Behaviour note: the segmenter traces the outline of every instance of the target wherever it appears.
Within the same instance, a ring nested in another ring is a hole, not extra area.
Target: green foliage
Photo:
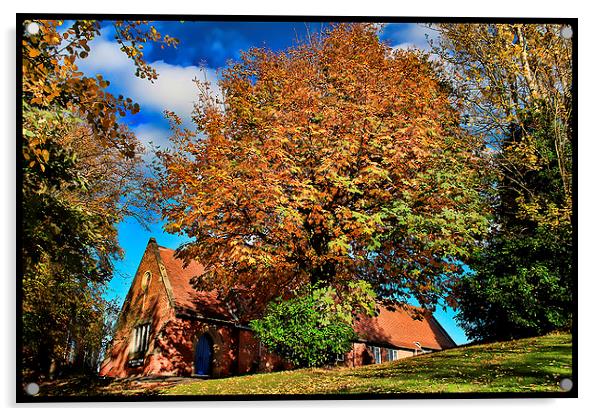
[[[559,165],[552,138],[555,121],[542,109],[530,112],[523,110],[528,139],[536,149],[541,166],[536,169],[526,166],[526,162],[516,164],[529,192],[517,188],[509,176],[502,176],[493,189],[495,197],[495,219],[497,226],[493,228],[486,244],[470,264],[475,273],[465,278],[457,287],[457,299],[460,309],[458,320],[470,338],[488,340],[517,338],[543,334],[555,329],[569,328],[572,322],[573,260],[571,207],[566,205]],[[503,154],[497,157],[506,160],[513,158],[519,159],[521,155],[514,155],[516,143],[525,139],[514,135],[506,139]]]
[[[36,373],[56,375],[65,371],[73,371],[95,373],[106,346],[111,329],[110,317],[115,315],[117,309],[116,305],[103,299],[104,285],[68,274],[69,270],[51,262],[45,256],[44,261],[24,276],[23,283],[24,301],[22,319],[24,354],[23,361],[25,368]]]
[[[559,328],[569,328],[572,322],[572,262],[570,240],[565,229],[564,233],[557,230],[552,231],[538,228],[533,235],[516,235],[502,236],[494,238],[471,265],[475,272],[463,279],[457,289],[460,308],[457,318],[470,339],[484,340],[511,339],[543,334]]]
[[[79,120],[67,113],[45,111],[24,104],[23,124],[24,131],[36,137],[44,137],[45,141],[40,146],[43,155],[47,155],[47,162],[26,165],[23,170],[23,202],[22,206],[24,235],[22,248],[27,270],[43,261],[44,256],[55,259],[61,259],[61,265],[72,273],[80,275],[97,282],[105,281],[112,271],[110,267],[111,255],[117,252],[116,241],[111,241],[100,231],[110,226],[115,221],[111,216],[91,211],[86,205],[76,202],[75,195],[88,191],[88,183],[78,168],[77,155],[73,150],[63,145],[61,138],[69,133]]]
[[[355,334],[352,326],[353,314],[359,312],[373,314],[375,310],[374,293],[366,282],[360,281],[351,284],[344,299],[338,298],[335,290],[331,287],[308,286],[288,300],[280,299],[269,304],[263,318],[252,321],[250,326],[268,350],[277,354],[298,366],[307,367],[316,367],[334,361],[337,354],[348,353]]]
[[[459,322],[471,338],[492,340],[532,336],[571,325],[573,268],[572,223],[572,141],[572,42],[562,37],[560,25],[509,24],[443,24],[438,26],[442,37],[435,52],[451,67],[450,80],[469,121],[468,128],[482,135],[484,143],[491,149],[488,197],[494,214],[486,237],[479,252],[468,261],[474,273],[464,278],[456,287],[455,296],[460,309]]]
[[[21,249],[23,265],[23,338],[25,367],[38,372],[49,373],[53,363],[67,363],[76,350],[82,352],[80,367],[95,369],[106,331],[105,316],[112,305],[103,299],[104,287],[112,273],[111,260],[117,251],[117,243],[101,232],[112,226],[114,218],[106,214],[95,212],[76,200],[76,195],[87,192],[88,183],[78,170],[78,159],[73,150],[62,145],[61,138],[69,133],[78,120],[66,113],[40,110],[25,103],[23,118],[24,134],[45,139],[39,146],[45,162],[29,164],[24,167],[22,196],[23,234]]]

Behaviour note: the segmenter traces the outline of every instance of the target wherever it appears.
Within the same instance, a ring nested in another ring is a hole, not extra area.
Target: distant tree
[[[22,157],[20,161],[22,229],[20,253],[22,264],[19,277],[22,283],[23,341],[22,357],[26,368],[40,374],[48,375],[74,360],[75,351],[81,358],[79,364],[93,369],[107,331],[106,316],[112,305],[103,298],[106,283],[112,275],[112,261],[122,254],[117,239],[116,225],[126,215],[136,215],[144,208],[145,200],[140,192],[143,176],[140,165],[142,148],[136,138],[119,120],[120,115],[137,112],[140,107],[129,99],[114,96],[105,90],[110,83],[100,76],[86,77],[77,69],[77,60],[86,58],[90,49],[87,43],[100,33],[100,21],[76,21],[66,28],[60,21],[39,20],[39,33],[24,35],[22,47],[23,92],[22,101]],[[143,61],[141,44],[148,40],[160,40],[173,45],[171,38],[164,38],[144,22],[115,22],[116,36],[123,50],[136,64],[138,76],[153,80],[158,74]]]
[[[451,72],[450,82],[456,94],[458,106],[464,109],[469,129],[481,135],[483,141],[490,150],[491,175],[489,196],[494,212],[489,234],[481,250],[469,263],[474,272],[460,281],[455,294],[460,308],[459,323],[473,339],[491,339],[512,338],[540,334],[551,330],[570,326],[573,288],[572,173],[572,41],[562,36],[563,28],[559,25],[511,24],[438,24],[441,38],[435,50]]]
[[[335,362],[338,354],[345,354],[350,350],[355,333],[352,325],[354,314],[361,313],[372,315],[375,310],[374,293],[366,282],[359,282],[353,285],[351,292],[353,296],[347,296],[342,302],[338,297],[336,292],[332,287],[307,286],[295,292],[289,300],[279,299],[269,303],[264,315],[261,319],[251,321],[250,325],[259,339],[267,349],[297,366],[306,367],[315,367]]]
[[[199,82],[202,94],[193,117],[201,136],[182,127],[179,118],[171,116],[174,129],[173,150],[158,152],[161,163],[157,183],[168,231],[185,233],[194,240],[180,248],[177,254],[186,261],[195,259],[209,266],[196,283],[200,289],[218,289],[223,296],[246,290],[253,294],[254,302],[247,302],[247,312],[256,316],[270,299],[288,296],[303,285],[321,283],[342,293],[356,280],[368,281],[383,300],[403,302],[413,295],[424,306],[433,307],[442,297],[451,302],[449,291],[461,270],[457,261],[469,256],[487,221],[480,196],[482,170],[477,143],[459,128],[460,120],[431,62],[419,53],[392,49],[379,41],[375,26],[363,24],[341,24],[287,51],[278,53],[263,49],[252,49],[224,71],[220,83],[222,97],[212,97],[207,86]]]

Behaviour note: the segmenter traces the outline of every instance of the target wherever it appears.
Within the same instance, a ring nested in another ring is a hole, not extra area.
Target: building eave
[[[218,318],[208,317],[201,314],[195,313],[176,307],[175,310],[175,314],[176,318],[181,318],[195,320],[224,325],[231,326],[243,329],[250,329],[248,326],[241,325],[237,322],[233,320],[222,319]]]
[[[168,298],[169,304],[172,309],[175,309],[175,300],[172,287],[167,271],[160,254],[159,247],[154,237],[151,237],[148,244],[152,247],[156,260],[158,264],[161,276],[161,282],[162,282]]]

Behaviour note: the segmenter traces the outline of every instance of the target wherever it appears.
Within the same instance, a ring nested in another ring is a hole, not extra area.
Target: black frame
[[[578,264],[577,260],[578,242],[577,211],[578,189],[578,167],[577,163],[578,143],[578,113],[577,109],[578,93],[578,18],[531,18],[495,17],[444,17],[350,16],[270,15],[216,15],[130,14],[54,13],[16,13],[16,128],[16,166],[17,170],[16,203],[16,217],[18,225],[16,231],[16,263],[17,269],[16,293],[17,297],[16,308],[16,402],[23,403],[81,402],[210,401],[253,401],[276,400],[356,400],[375,399],[379,400],[402,399],[483,399],[522,398],[578,398],[578,338],[577,334],[578,306]],[[294,394],[175,396],[78,396],[48,397],[28,395],[23,388],[21,360],[22,342],[22,282],[19,276],[23,274],[20,256],[22,237],[21,233],[22,215],[20,210],[22,202],[22,160],[20,147],[22,124],[22,55],[23,25],[26,20],[62,20],[83,19],[112,20],[201,21],[250,22],[320,22],[427,23],[544,23],[570,25],[573,32],[572,39],[573,43],[572,126],[574,132],[573,143],[573,228],[573,279],[574,287],[572,311],[573,319],[571,331],[572,337],[572,389],[567,392],[531,392],[525,393],[511,392],[489,393],[468,392],[448,393],[397,393],[383,394],[361,393],[351,395],[333,394],[312,394],[308,395]]]

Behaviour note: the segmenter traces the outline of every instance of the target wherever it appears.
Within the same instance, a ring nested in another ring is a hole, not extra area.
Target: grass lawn
[[[124,379],[115,381],[85,377],[76,377],[41,383],[39,396],[146,396],[169,395],[230,395],[297,394],[412,393],[496,392],[560,392],[558,383],[561,378],[571,377],[572,337],[567,334],[554,334],[545,336],[509,342],[463,347],[382,364],[365,366],[356,368],[308,369],[207,380],[181,377]]]
[[[190,381],[159,390],[159,394],[182,395],[325,394],[384,393],[509,392],[560,392],[559,383],[560,378],[571,377],[572,337],[567,334],[554,334],[545,336],[514,341],[464,347],[377,365],[372,365],[350,369],[346,368],[326,369],[308,369],[199,381]]]

